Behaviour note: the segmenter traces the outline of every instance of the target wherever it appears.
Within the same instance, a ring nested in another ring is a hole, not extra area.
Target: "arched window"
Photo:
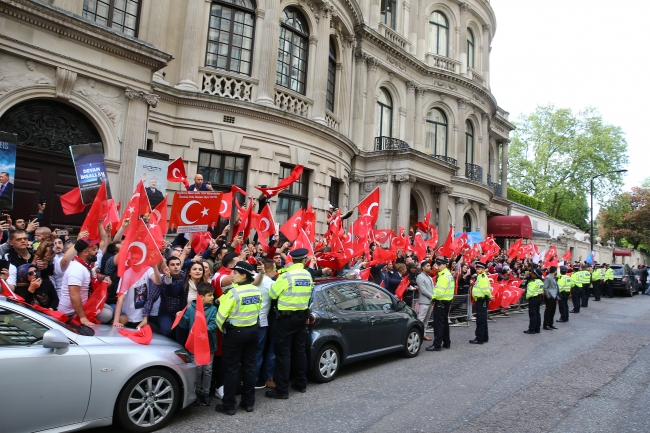
[[[376,127],[376,137],[392,137],[392,115],[393,105],[391,96],[386,89],[382,87],[380,90],[380,95],[377,103],[376,114],[377,118]]]
[[[468,119],[466,122],[465,134],[466,132],[466,163],[473,164],[474,160],[474,132],[472,124]]]
[[[471,232],[472,230],[471,218],[469,214],[465,214],[463,218],[463,232]]]
[[[276,84],[285,87],[302,94],[305,94],[306,84],[306,76],[308,56],[309,31],[306,19],[298,9],[291,7],[287,7],[282,13],[282,19],[279,44],[276,77]]]
[[[394,30],[396,25],[396,20],[397,0],[381,0],[380,8],[381,18],[381,22],[387,26]]]
[[[430,16],[429,37],[429,52],[444,56],[448,56],[449,26],[448,20],[445,15],[438,11],[434,11]]]
[[[448,125],[446,116],[443,112],[436,108],[432,108],[428,113],[426,118],[427,132],[425,147],[427,152],[433,152],[434,155],[438,155],[447,156],[447,127]]]
[[[83,17],[105,26],[112,28],[129,36],[138,37],[138,32],[139,16],[141,4],[141,0],[84,0],[82,13]]]
[[[329,46],[328,73],[327,84],[326,107],[330,112],[334,112],[335,83],[336,77],[336,65],[337,67],[335,45],[333,39],[330,37]]]
[[[475,67],[475,45],[473,31],[469,28],[467,28],[467,65],[470,69]]]
[[[255,5],[252,0],[216,0],[211,4],[206,57],[205,64],[212,67],[250,75],[252,58],[254,25],[255,17]]]

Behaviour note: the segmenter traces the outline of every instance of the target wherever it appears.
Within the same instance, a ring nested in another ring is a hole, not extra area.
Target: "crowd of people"
[[[466,261],[462,251],[445,255],[439,249],[428,246],[423,251],[410,247],[416,244],[415,228],[410,229],[406,244],[396,250],[390,259],[380,259],[375,253],[381,245],[369,237],[361,253],[348,259],[337,269],[319,266],[317,258],[304,248],[297,248],[279,232],[264,242],[255,236],[245,239],[239,229],[232,233],[228,224],[219,232],[213,228],[208,246],[198,252],[185,234],[179,234],[162,245],[162,261],[152,266],[127,288],[122,288],[118,268],[124,234],[133,221],[126,217],[116,232],[98,220],[99,239],[91,239],[87,230],[74,237],[40,224],[46,204],[42,204],[34,221],[3,215],[0,273],[4,295],[15,294],[29,304],[65,315],[65,320],[91,329],[99,322],[119,328],[141,329],[149,325],[152,330],[185,345],[199,315],[196,309],[202,309],[209,346],[209,361],[199,367],[196,405],[210,406],[213,395],[221,399],[215,410],[232,416],[235,412],[237,388],[242,386],[240,407],[251,412],[255,404],[254,389],[268,388],[267,398],[285,399],[289,397],[290,370],[293,374],[292,389],[305,393],[307,365],[305,347],[308,336],[306,324],[308,306],[314,278],[337,277],[369,280],[385,288],[415,310],[426,328],[433,316],[433,339],[425,334],[423,340],[432,341],[427,350],[440,351],[451,346],[448,315],[455,295],[470,295],[475,305],[477,331],[471,344],[483,344],[489,341],[487,318],[492,285],[497,282],[520,281],[529,308],[530,324],[526,334],[555,329],[555,322],[568,322],[570,313],[577,314],[587,306],[591,294],[596,302],[603,296],[612,297],[613,271],[607,264],[593,266],[585,262],[547,266],[529,256],[519,258],[503,250]],[[93,318],[88,318],[84,306],[97,282],[107,282],[108,293],[105,303]],[[353,211],[341,214],[331,205],[327,223],[332,224],[335,214],[349,219]],[[320,236],[318,240],[324,253],[333,249]],[[259,207],[268,206],[268,198],[263,194],[257,198]],[[546,305],[543,321],[539,312],[542,302]],[[193,187],[202,191],[200,178]],[[561,318],[555,321],[556,304]],[[257,206],[252,196],[249,206]],[[569,297],[574,309],[568,310]]]

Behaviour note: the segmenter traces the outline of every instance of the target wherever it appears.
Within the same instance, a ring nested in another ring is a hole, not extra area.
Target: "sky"
[[[615,3],[596,0],[489,0],[497,19],[496,34],[492,42],[490,85],[500,107],[510,112],[510,120],[517,119],[521,113],[531,113],[537,106],[552,103],[557,107],[568,108],[577,111],[589,106],[594,107],[601,113],[605,122],[622,127],[627,140],[629,163],[626,168],[630,171],[624,177],[626,190],[638,185],[650,175],[650,148],[647,141],[649,123],[645,105],[650,98],[650,88],[646,80],[650,70],[650,51],[647,47],[647,18],[650,14],[650,0],[619,0]]]

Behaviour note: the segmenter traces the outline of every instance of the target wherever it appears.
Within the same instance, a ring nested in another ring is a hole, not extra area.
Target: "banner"
[[[87,205],[92,203],[102,183],[106,181],[106,193],[109,200],[111,195],[108,178],[106,170],[102,143],[90,143],[85,144],[70,146],[70,149],[75,167],[83,204]]]
[[[8,211],[13,209],[13,199],[15,176],[16,154],[16,147],[17,135],[3,132],[0,132],[0,211]]]
[[[176,191],[173,200],[170,219],[168,225],[167,234],[201,232],[206,232],[213,223],[217,224],[219,220],[219,216],[223,193],[219,192],[201,191]]]
[[[167,169],[169,162],[169,155],[161,153],[140,149],[138,148],[133,189],[135,190],[139,181],[142,180],[151,208],[155,208],[164,198],[166,193],[167,176]]]

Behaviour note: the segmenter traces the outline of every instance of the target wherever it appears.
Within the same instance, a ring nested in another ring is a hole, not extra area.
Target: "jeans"
[[[196,392],[197,396],[206,396],[206,397],[210,395],[210,389],[212,373],[212,365],[214,356],[214,352],[211,352],[210,357],[210,362],[206,365],[198,366],[197,369]]]
[[[160,329],[160,333],[168,338],[175,339],[176,329],[171,329],[172,326],[175,319],[175,315],[170,313],[159,311],[158,320],[158,325]]]
[[[275,354],[273,346],[270,336],[272,336],[272,328],[270,324],[266,327],[260,327],[256,358],[256,382],[263,381],[272,380],[275,367]]]

